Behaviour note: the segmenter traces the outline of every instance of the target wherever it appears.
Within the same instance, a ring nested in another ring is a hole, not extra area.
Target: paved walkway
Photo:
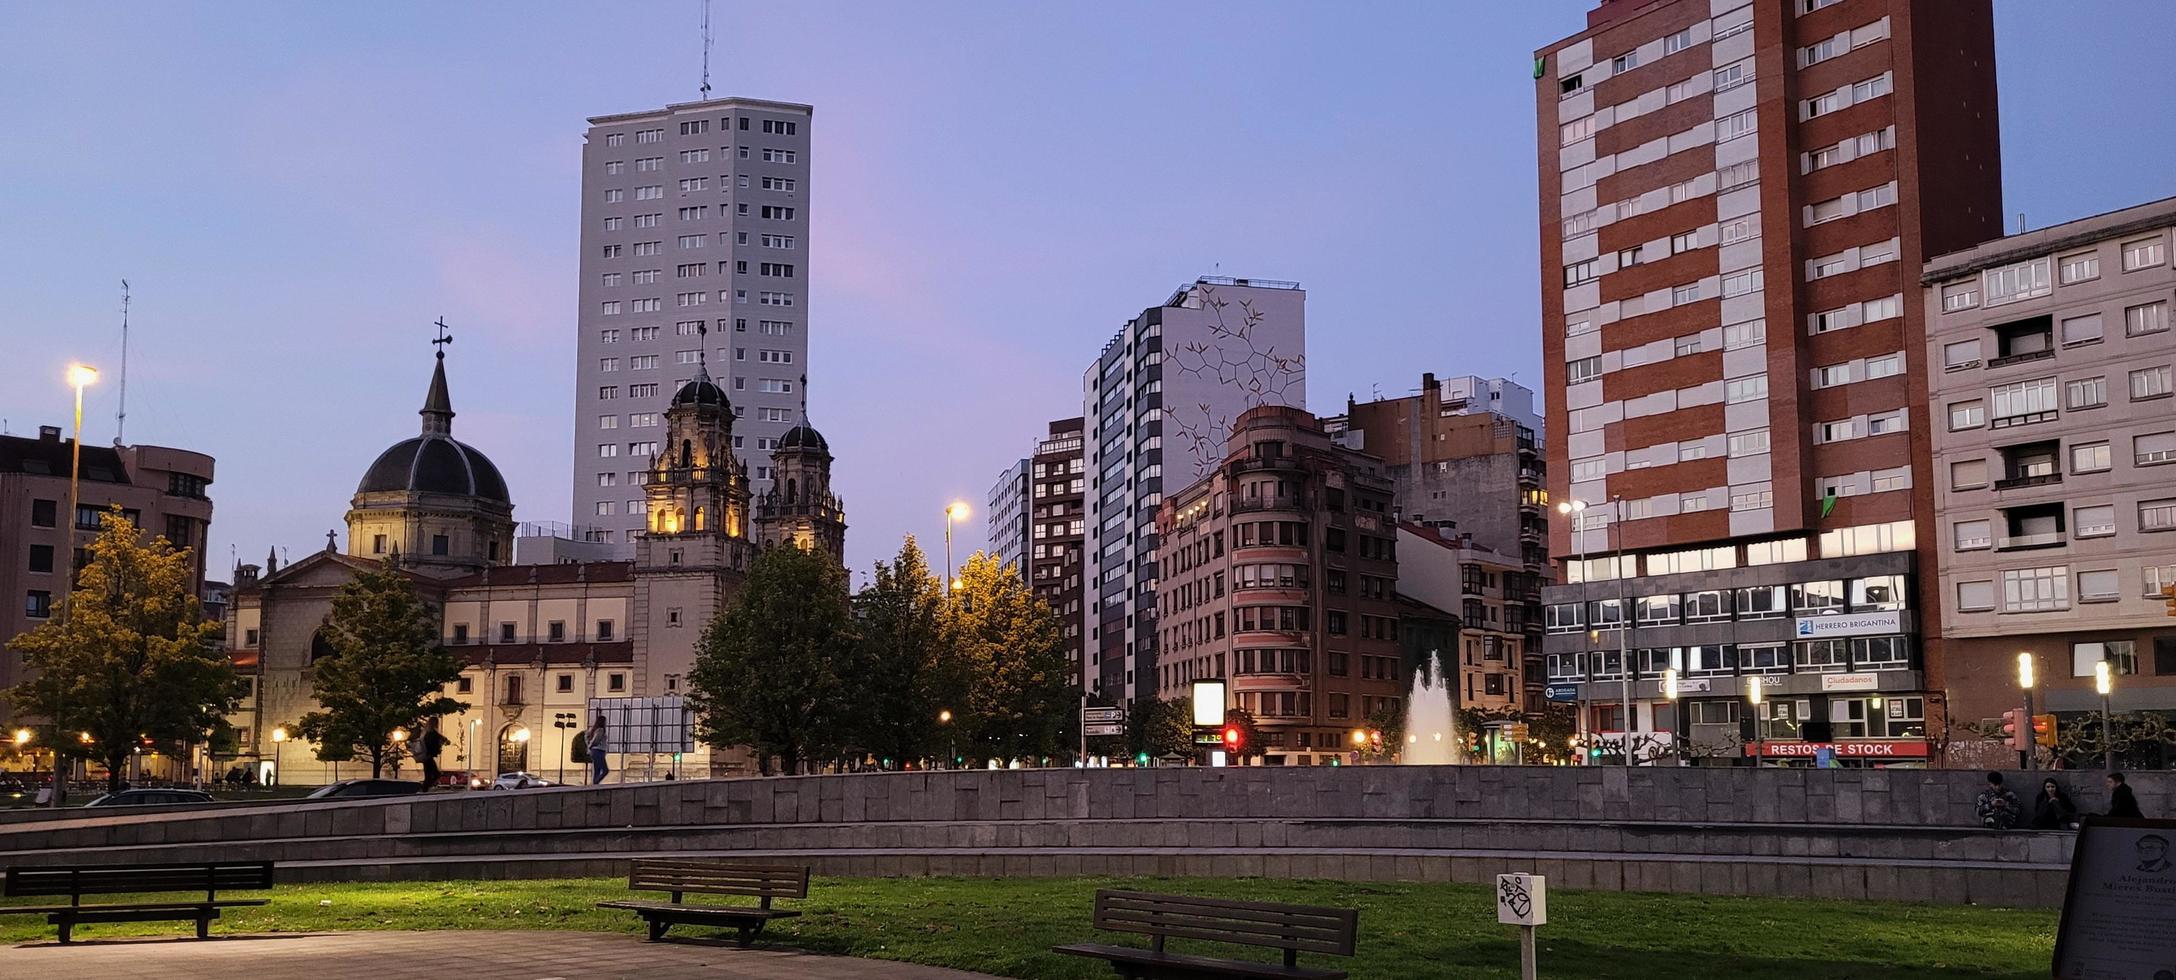
[[[459,977],[467,980],[590,980],[594,978],[701,978],[715,980],[995,980],[987,975],[898,963],[770,949],[742,949],[701,939],[646,943],[630,935],[581,932],[445,931],[233,935],[206,940],[153,938],[79,941],[65,948],[49,940],[6,949],[7,975],[53,980],[153,978],[164,980],[233,980],[237,977],[309,977],[313,980],[385,980],[389,977]]]

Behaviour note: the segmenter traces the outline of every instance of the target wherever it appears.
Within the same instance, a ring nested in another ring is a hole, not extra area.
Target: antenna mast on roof
[[[711,89],[709,77],[709,60],[713,41],[710,21],[711,5],[710,0],[704,0],[702,26],[703,55],[702,60],[702,82],[700,90],[702,100],[708,101]]]
[[[117,446],[125,444],[126,390],[127,361],[129,324],[128,313],[130,302],[130,284],[124,277],[121,281],[122,291],[122,320],[121,329],[122,337],[121,364],[119,388],[119,406],[117,414],[117,428],[115,442]]]

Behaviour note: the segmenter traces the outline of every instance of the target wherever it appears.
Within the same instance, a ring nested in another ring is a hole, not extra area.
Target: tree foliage
[[[965,712],[959,713],[962,741],[986,756],[1009,760],[1073,755],[1077,749],[1077,687],[1064,654],[1059,622],[1047,604],[1032,593],[1014,566],[1003,565],[994,557],[978,551],[963,566],[948,611],[961,660],[971,679]]]
[[[127,759],[149,739],[150,747],[168,750],[203,739],[236,706],[246,686],[219,645],[220,625],[204,621],[193,583],[191,551],[173,548],[162,536],[143,543],[134,524],[115,509],[108,512],[60,614],[8,643],[21,658],[28,678],[9,690],[6,697],[22,712],[45,719],[51,747],[98,760],[108,768],[108,789],[118,789]]]
[[[1129,755],[1137,760],[1144,756],[1152,760],[1186,755],[1193,751],[1193,733],[1190,698],[1182,697],[1166,701],[1150,695],[1142,695],[1133,701],[1128,712],[1126,730],[1126,748]]]
[[[854,605],[859,641],[859,667],[850,679],[857,707],[854,726],[858,748],[898,764],[943,754],[952,735],[939,715],[949,709],[957,719],[964,711],[969,678],[952,631],[955,624],[947,614],[943,589],[913,537],[908,535],[894,560],[876,563],[872,584],[855,597]]]
[[[756,751],[761,769],[768,773],[770,757],[777,756],[790,774],[805,762],[833,757],[844,747],[856,721],[854,695],[857,652],[845,570],[822,554],[795,547],[774,547],[763,552],[754,563],[737,602],[725,614],[712,620],[700,641],[690,682],[704,741],[714,747],[749,746]]]
[[[440,643],[441,617],[417,590],[412,580],[389,564],[362,572],[340,589],[320,634],[330,652],[311,665],[313,697],[321,707],[297,720],[298,735],[316,744],[320,760],[368,759],[374,778],[399,754],[393,731],[467,709],[468,705],[444,694],[444,688],[458,678],[463,663]]]

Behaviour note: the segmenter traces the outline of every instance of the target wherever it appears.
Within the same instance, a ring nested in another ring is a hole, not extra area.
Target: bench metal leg
[[[56,919],[58,927],[58,942],[63,945],[70,944],[72,940],[72,930],[74,922],[72,917],[60,917]]]
[[[760,930],[760,926],[751,927],[743,925],[738,927],[738,945],[742,948],[749,948],[754,934]]]
[[[209,939],[209,927],[211,920],[211,916],[199,916],[196,920],[196,935],[198,939]]]
[[[661,941],[670,925],[669,921],[659,917],[651,917],[647,920],[648,928],[648,940],[652,942]]]

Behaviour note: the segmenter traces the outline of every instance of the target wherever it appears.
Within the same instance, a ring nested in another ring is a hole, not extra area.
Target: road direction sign
[[[1083,721],[1090,724],[1105,723],[1119,723],[1124,721],[1124,709],[1120,707],[1089,707],[1083,709]]]
[[[1105,723],[1089,722],[1084,727],[1084,735],[1088,737],[1115,736],[1124,734],[1124,723]]]

